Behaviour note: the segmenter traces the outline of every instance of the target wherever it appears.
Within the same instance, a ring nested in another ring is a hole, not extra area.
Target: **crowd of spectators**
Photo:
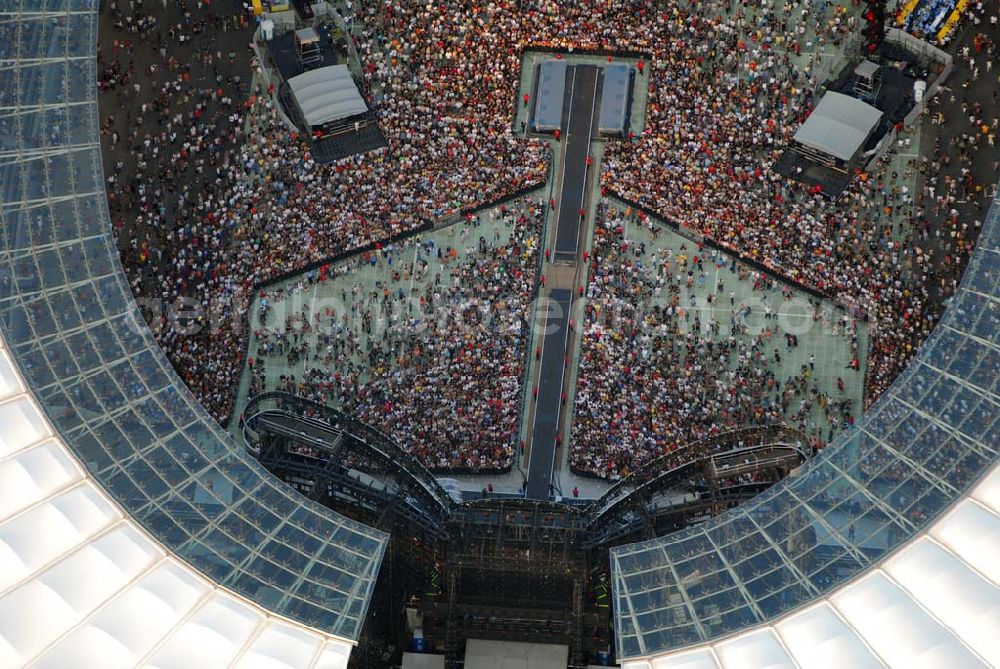
[[[813,102],[814,70],[793,65],[792,53],[840,48],[859,27],[848,7],[796,2],[782,9],[736,0],[672,1],[660,6],[613,0],[596,5],[545,1],[529,8],[515,3],[354,3],[352,20],[364,27],[356,40],[368,93],[389,147],[322,167],[312,160],[306,140],[283,126],[266,91],[250,84],[252,16],[232,3],[174,3],[159,21],[127,16],[111,3],[118,31],[102,35],[100,72],[104,97],[102,127],[113,161],[106,185],[134,292],[145,298],[159,341],[186,382],[219,420],[228,419],[244,358],[245,322],[254,286],[270,278],[354,247],[389,238],[462,209],[497,200],[547,178],[548,155],[545,143],[522,136],[513,123],[523,51],[534,47],[642,52],[645,65],[636,84],[649,90],[644,131],[628,141],[608,144],[602,168],[603,187],[774,268],[779,273],[865,308],[874,323],[868,391],[873,398],[890,383],[938,317],[929,286],[953,290],[977,226],[953,213],[953,203],[980,191],[970,169],[962,179],[935,177],[941,164],[957,160],[965,167],[996,132],[996,109],[970,109],[970,126],[957,147],[940,146],[911,167],[927,176],[926,192],[909,192],[884,171],[855,182],[841,201],[833,204],[775,175],[770,168]],[[382,399],[383,420],[401,428],[415,425],[430,408],[393,393],[412,368],[365,395]],[[440,387],[463,376],[427,356],[418,365]],[[506,408],[496,408],[484,424],[506,437]],[[451,411],[461,386],[430,402]],[[992,43],[965,57],[965,62],[993,58]],[[931,217],[948,218],[944,232],[931,230]],[[894,242],[889,213],[904,221]],[[928,248],[945,248],[943,266]],[[176,318],[176,305],[185,306],[187,317]],[[430,428],[419,438],[441,438]],[[358,408],[374,416],[373,403]],[[483,397],[484,406],[504,399]]]
[[[863,309],[873,324],[867,397],[873,400],[889,385],[933,327],[939,315],[939,301],[930,299],[932,287],[947,295],[955,289],[980,221],[960,221],[953,203],[968,198],[982,207],[984,182],[974,180],[971,169],[975,152],[993,144],[998,117],[995,111],[968,108],[968,122],[955,148],[937,144],[929,156],[913,161],[901,175],[891,171],[887,160],[865,179],[855,179],[843,199],[831,204],[807,187],[783,178],[771,169],[814,103],[810,93],[819,82],[806,70],[791,65],[788,50],[799,52],[805,21],[792,23],[766,8],[754,19],[740,11],[721,19],[683,13],[673,9],[679,24],[686,26],[667,42],[649,69],[651,98],[644,132],[632,142],[609,145],[603,165],[603,182],[610,191],[653,211],[666,220],[691,229],[790,278]],[[831,23],[819,22],[818,43],[841,44],[856,26],[856,21],[837,10]],[[897,178],[910,179],[917,169],[929,184],[924,192],[914,193]],[[963,178],[938,178],[937,173],[953,159],[961,162]],[[977,55],[964,50],[962,61],[978,77]],[[815,14],[815,6],[805,5],[791,16]],[[947,221],[931,235],[932,218]],[[902,138],[899,149],[910,147],[910,138]],[[981,49],[989,61],[993,45]],[[893,219],[900,225],[893,239]],[[942,248],[937,259],[931,249]]]
[[[624,476],[644,463],[721,432],[754,425],[788,424],[805,433],[813,444],[826,443],[836,430],[852,423],[856,410],[840,377],[836,388],[825,388],[816,375],[814,355],[793,374],[782,374],[782,354],[798,345],[797,337],[785,333],[778,323],[778,309],[792,294],[763,273],[740,267],[738,276],[760,294],[754,312],[723,280],[709,278],[714,268],[731,262],[720,252],[685,244],[677,251],[664,247],[650,250],[641,233],[628,241],[623,234],[628,224],[622,209],[611,209],[595,231],[572,429],[570,462],[575,471],[605,477]],[[858,354],[857,321],[841,311],[823,309],[818,300],[810,316],[827,331],[848,341],[855,360]],[[652,232],[657,224],[646,222]]]
[[[463,228],[452,246],[437,243],[432,236],[392,245],[310,273],[296,284],[264,292],[260,302],[263,325],[254,331],[252,355],[253,393],[279,389],[335,406],[390,434],[405,449],[419,456],[430,469],[471,472],[509,470],[517,447],[521,413],[527,325],[537,282],[539,233],[546,207],[528,196],[502,206],[491,226],[481,225],[479,215],[457,224]],[[372,286],[359,279],[359,269],[374,269],[381,278]],[[275,374],[273,370],[298,370],[302,373]],[[304,292],[317,297],[314,301],[301,300]]]
[[[429,109],[406,87],[422,88],[411,75],[383,98],[378,117],[389,142],[388,148],[322,167],[313,161],[306,141],[281,123],[272,101],[259,87],[251,89],[247,73],[239,74],[238,61],[250,59],[248,14],[209,4],[184,7],[177,25],[160,23],[156,36],[142,34],[149,22],[114,18],[116,29],[126,33],[101,49],[101,89],[127,110],[103,118],[102,131],[110,148],[119,148],[106,181],[118,230],[126,230],[123,256],[135,294],[139,296],[161,345],[185,381],[218,420],[228,420],[244,359],[245,321],[254,287],[274,276],[352,248],[387,239],[463,209],[498,200],[545,180],[548,154],[542,141],[523,141],[486,110],[462,111],[445,102]],[[204,25],[242,36],[242,51],[216,47],[226,33],[203,31]]]

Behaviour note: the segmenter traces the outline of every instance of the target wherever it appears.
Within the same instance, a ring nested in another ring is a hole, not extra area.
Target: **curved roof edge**
[[[18,406],[35,406],[45,417],[47,428],[87,471],[88,481],[115,502],[134,526],[143,528],[172,559],[191,568],[214,583],[270,612],[339,638],[358,639],[389,536],[307,500],[267,472],[215,423],[179,379],[144,323],[122,269],[115,244],[103,176],[97,98],[97,0],[48,0],[5,3],[0,8],[0,88],[5,96],[0,111],[0,328],[12,366],[16,367],[33,402],[21,399]],[[0,444],[14,425],[0,418]],[[16,424],[34,425],[41,420],[19,416]],[[178,306],[155,304],[154,311]]]
[[[1000,465],[984,481],[929,528],[874,569],[804,609],[714,643],[623,662],[622,669],[719,669],[769,667],[805,667],[820,669],[903,667],[1000,667],[1000,635],[996,634],[1000,613]]]
[[[203,667],[222,666],[346,667],[353,643],[281,618],[207,580],[171,554],[126,515],[87,474],[36,406],[0,338],[0,499],[0,666],[64,667],[77,665],[82,657],[104,666]]]
[[[996,517],[1000,466],[1000,193],[990,207],[977,246],[959,288],[942,319],[908,367],[851,430],[842,434],[799,472],[748,503],[697,526],[652,540],[611,550],[616,636],[620,658],[630,667],[763,666],[766,654],[745,665],[747,654],[719,655],[758,642],[799,662],[796,652],[782,645],[781,634],[809,616],[821,616],[843,632],[857,621],[859,634],[889,666],[916,666],[900,652],[931,659],[938,635],[952,662],[932,661],[930,666],[979,666],[984,660],[999,667],[996,642],[962,645],[945,639],[961,605],[944,594],[992,593],[994,609],[969,602],[995,630],[999,618],[996,564],[1000,564],[1000,523]],[[959,582],[977,586],[928,591],[921,579],[931,580],[935,569],[947,570]],[[927,633],[898,635],[896,617]],[[943,540],[977,542],[977,555]],[[908,650],[882,651],[887,638]],[[826,666],[824,658],[811,658],[808,666]],[[921,563],[929,572],[913,571]]]

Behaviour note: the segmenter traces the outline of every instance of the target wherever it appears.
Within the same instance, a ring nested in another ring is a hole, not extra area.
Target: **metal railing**
[[[587,507],[587,512],[592,514],[595,521],[619,503],[641,489],[673,472],[687,467],[708,457],[715,457],[723,453],[734,454],[744,449],[766,446],[793,448],[801,454],[803,461],[808,457],[806,446],[808,439],[804,434],[783,424],[748,427],[725,432],[690,443],[650,461],[610,488],[604,495]],[[679,463],[673,464],[679,456],[684,459]]]
[[[420,460],[400,447],[397,442],[384,433],[362,421],[332,407],[284,392],[274,391],[254,396],[248,403],[239,421],[247,448],[255,455],[259,455],[259,435],[255,427],[260,417],[270,412],[277,412],[306,421],[311,421],[325,428],[346,433],[386,461],[391,462],[407,473],[450,515],[455,504],[452,498]]]

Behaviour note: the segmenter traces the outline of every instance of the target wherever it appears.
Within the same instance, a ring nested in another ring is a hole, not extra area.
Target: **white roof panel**
[[[774,626],[789,652],[800,666],[812,669],[840,669],[844,667],[855,669],[883,669],[884,665],[846,623],[841,619],[826,601],[797,614],[792,615]]]
[[[30,506],[55,494],[64,488],[82,479],[84,475],[72,458],[55,442],[50,440],[28,449],[24,450],[5,460],[0,461],[0,520],[6,519]]]
[[[891,666],[915,669],[937,669],[941,667],[986,668],[986,664],[977,657],[955,636],[927,613],[919,604],[881,572],[874,572],[831,597],[831,602],[874,651]]]
[[[87,539],[113,522],[115,517],[110,506],[94,503],[100,499],[85,487],[78,487],[64,493],[44,504],[14,517],[0,526],[0,592],[15,585],[23,579],[42,569],[55,558],[84,543]],[[75,513],[68,515],[56,504],[61,503]]]
[[[699,649],[689,652],[680,653],[666,657],[654,659],[651,664],[651,669],[718,669],[719,666],[716,661],[712,652],[707,649]]]
[[[980,483],[972,493],[972,497],[978,500],[995,512],[1000,514],[1000,468],[997,468]]]
[[[968,645],[992,665],[1000,668],[1000,588],[986,580],[954,555],[928,538],[922,538],[888,561],[884,569],[942,623],[953,630],[961,632]]]
[[[25,395],[14,400],[6,402],[0,402],[0,426],[4,426],[0,433],[0,457],[4,457],[24,447],[37,442],[50,434],[40,414]]]
[[[995,584],[1000,584],[1000,516],[972,500],[964,500],[930,530],[930,534]]]
[[[162,561],[134,584],[128,587],[81,626],[47,652],[42,664],[56,668],[73,665],[73,658],[84,657],[101,658],[102,665],[135,666],[198,602],[209,590],[208,585],[192,578],[171,561]]]
[[[350,647],[345,644],[338,642],[327,642],[316,661],[314,666],[318,669],[346,669],[350,653]]]
[[[38,575],[37,579],[60,594],[71,607],[84,615],[141,574],[163,555],[155,546],[146,541],[128,524],[122,523],[88,542],[79,549]],[[86,574],[87,578],[81,578],[80,574]]]
[[[262,614],[252,611],[245,605],[217,591],[195,611],[192,616],[170,634],[149,660],[151,666],[166,669],[185,669],[192,666],[229,666],[265,619]]]
[[[716,648],[716,653],[724,669],[796,669],[796,665],[782,647],[780,642],[771,628],[762,628],[720,643]]]
[[[0,350],[0,398],[12,396],[22,390],[20,381],[7,352],[4,350]]]
[[[314,635],[310,635],[291,625],[272,620],[253,641],[234,666],[244,669],[277,669],[281,668],[294,669],[312,664],[320,649],[320,644]]]
[[[135,666],[135,656],[125,644],[123,639],[94,626],[87,625],[76,630],[67,638],[58,643],[32,664],[40,669],[58,669],[71,666],[81,658],[89,658],[108,669],[127,669]]]

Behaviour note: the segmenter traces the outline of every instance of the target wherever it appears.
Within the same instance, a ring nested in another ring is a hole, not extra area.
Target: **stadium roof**
[[[8,512],[0,542],[0,562],[10,573],[0,598],[0,650],[25,659],[40,651],[48,630],[23,628],[23,620],[45,620],[52,630],[71,631],[87,614],[122,600],[107,598],[167,565],[180,583],[240,604],[240,615],[285,621],[292,634],[351,643],[358,638],[388,536],[309,501],[274,478],[224,432],[184,387],[143,322],[118,261],[104,190],[96,95],[97,2],[48,3],[49,11],[0,10],[9,38],[0,45],[9,96],[0,111],[3,150],[0,154],[0,333],[7,349],[5,387],[23,389],[28,395],[2,405],[0,440],[9,458],[52,437],[43,450],[33,450],[11,470],[26,487],[1,486]],[[171,604],[178,611],[194,611],[207,602],[199,599]],[[41,496],[23,504],[18,497],[33,490]],[[127,610],[134,619],[147,610],[138,604]],[[219,617],[219,634],[229,635],[228,623]],[[51,477],[60,481],[53,489],[41,485]],[[104,572],[103,559],[118,565]]]
[[[89,662],[102,666],[221,667],[238,661],[243,666],[346,667],[352,643],[283,619],[202,576],[164,548],[115,503],[86,472],[38,408],[0,338],[0,666],[70,667]]]
[[[318,68],[288,79],[289,86],[307,124],[315,126],[367,112],[368,108],[358,89],[346,65],[336,65]]]
[[[849,161],[862,146],[882,117],[882,111],[860,100],[838,92],[827,92],[805,122],[794,135],[794,141],[836,157],[842,160]]]
[[[1000,618],[1000,394],[1000,195],[993,202],[969,267],[943,318],[910,365],[849,432],[844,432],[798,472],[748,503],[703,524],[661,538],[611,550],[612,578],[619,657],[654,659],[653,668],[717,666],[689,658],[714,656],[722,666],[764,666],[764,659],[790,653],[798,663],[804,647],[784,636],[868,649],[889,666],[1000,666],[1000,635],[984,636],[983,625],[995,625]],[[825,665],[825,651],[800,666],[884,666],[877,661]],[[702,649],[682,657],[676,654],[682,646]],[[634,661],[625,667],[645,668],[651,665]],[[971,490],[986,473],[989,478],[970,494]]]
[[[799,611],[710,644],[622,663],[623,669],[709,669],[736,667],[814,667],[823,669],[901,667],[960,667],[964,669],[1000,667],[1000,636],[995,632],[1000,615],[1000,563],[996,560],[1000,538],[1000,468],[996,468],[987,479],[940,520],[895,555],[842,588]]]

